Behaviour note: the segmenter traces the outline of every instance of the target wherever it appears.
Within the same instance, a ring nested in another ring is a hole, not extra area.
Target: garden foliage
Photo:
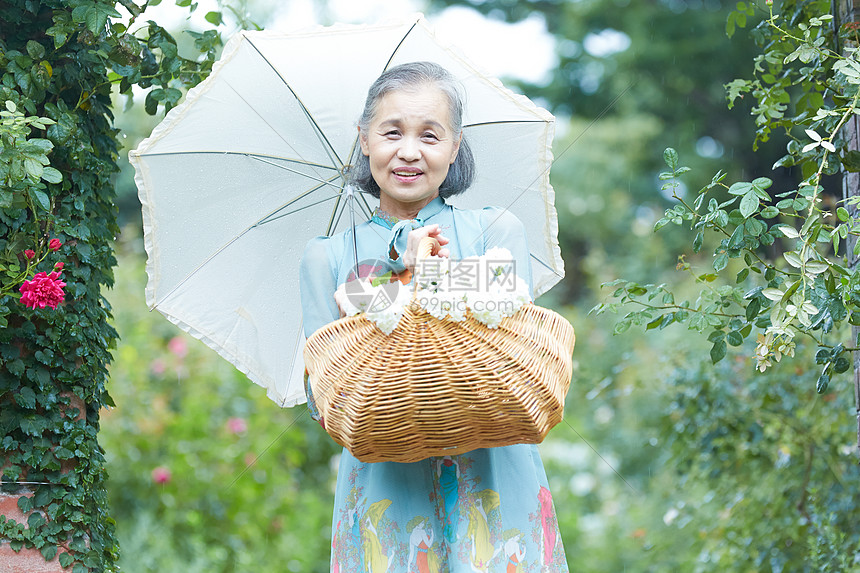
[[[115,21],[120,15],[113,2],[98,0],[59,0],[44,2],[13,0],[0,4],[0,183],[0,440],[0,465],[5,491],[21,494],[17,506],[28,515],[28,527],[0,516],[0,540],[9,541],[13,549],[37,548],[48,561],[59,555],[59,563],[75,572],[112,570],[118,554],[113,521],[107,515],[104,455],[97,441],[100,409],[114,405],[105,388],[110,349],[116,345],[116,332],[109,322],[111,308],[100,292],[113,283],[113,239],[118,232],[113,183],[118,157],[117,131],[112,127],[111,92],[114,83],[126,94],[134,85],[149,89],[145,104],[150,113],[176,105],[183,87],[195,84],[209,72],[221,39],[215,30],[195,35],[201,56],[190,60],[179,56],[174,39],[153,21],[142,27],[134,23],[143,8],[128,1],[121,4],[132,16],[127,25]]]
[[[757,129],[753,147],[767,142],[776,131],[787,139],[786,152],[774,165],[774,170],[792,166],[798,177],[793,187],[774,188],[771,176],[725,184],[726,173],[720,172],[691,199],[678,192],[680,177],[690,169],[681,166],[677,151],[668,147],[663,155],[669,170],[660,174],[664,189],[678,202],[654,226],[681,225],[691,228],[693,254],[714,243],[712,269],[700,273],[681,257],[678,266],[702,286],[696,299],[677,301],[670,287],[619,279],[606,284],[615,288],[612,302],[595,306],[596,313],[633,307],[616,326],[618,333],[635,324],[658,330],[676,322],[708,335],[713,363],[725,358],[728,346],[741,346],[750,335],[757,341],[751,357],[761,372],[788,355],[792,357],[799,336],[807,337],[819,347],[814,359],[821,367],[815,386],[819,393],[825,392],[833,376],[850,370],[850,352],[860,349],[860,340],[846,339],[844,324],[860,325],[860,271],[851,263],[860,253],[860,219],[857,215],[858,196],[837,200],[842,190],[839,182],[825,177],[860,170],[857,150],[849,149],[842,128],[860,113],[860,71],[857,24],[848,22],[835,30],[830,1],[795,1],[785,0],[778,11],[767,1],[768,13],[752,32],[762,50],[754,60],[753,79],[737,79],[727,84],[729,106],[746,95],[754,100],[752,111]],[[729,33],[746,23],[746,15],[755,15],[754,5],[741,2],[729,19]],[[733,279],[722,285],[720,279],[730,273]]]

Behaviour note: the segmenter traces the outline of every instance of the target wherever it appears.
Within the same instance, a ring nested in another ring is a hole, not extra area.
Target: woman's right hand
[[[443,246],[449,243],[449,239],[442,235],[441,230],[438,224],[432,224],[410,231],[407,237],[407,247],[406,251],[403,255],[403,264],[412,272],[417,262],[417,256],[418,246],[421,240],[426,237],[432,237],[436,239],[442,247],[436,254],[436,256],[443,257],[449,257],[450,254],[449,249]]]

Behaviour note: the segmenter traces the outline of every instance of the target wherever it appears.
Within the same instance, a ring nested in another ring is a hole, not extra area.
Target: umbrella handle
[[[421,239],[417,248],[416,261],[412,278],[413,282],[413,298],[417,291],[419,272],[420,267],[424,260],[438,253],[441,247],[439,241],[433,237],[425,237]]]

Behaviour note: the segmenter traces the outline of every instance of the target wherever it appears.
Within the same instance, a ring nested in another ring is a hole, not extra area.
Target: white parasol
[[[242,31],[230,39],[209,77],[189,93],[130,155],[142,205],[148,277],[146,303],[226,358],[284,407],[304,402],[302,349],[304,342],[297,265],[308,239],[349,229],[350,215],[346,208],[344,170],[358,154],[356,125],[370,84],[388,67],[411,61],[435,61],[461,80],[466,92],[465,133],[476,158],[477,176],[472,188],[448,202],[467,209],[494,205],[512,210],[525,224],[530,249],[535,296],[547,290],[563,277],[553,190],[549,183],[553,116],[479,71],[456,50],[440,44],[421,15],[403,21],[369,26],[340,25],[290,33]],[[356,202],[359,220],[368,219],[377,200],[359,193]]]

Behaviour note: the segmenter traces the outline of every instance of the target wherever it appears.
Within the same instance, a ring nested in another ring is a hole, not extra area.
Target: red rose
[[[47,306],[54,310],[59,303],[64,301],[64,292],[61,287],[67,286],[65,282],[59,280],[60,276],[60,272],[53,272],[47,275],[44,271],[35,275],[31,280],[25,281],[19,289],[22,295],[19,302],[30,308],[43,308]]]
[[[48,248],[52,251],[57,251],[61,248],[63,244],[59,239],[55,238],[49,241],[49,243]]]
[[[64,263],[62,262],[58,262],[54,264],[54,269],[61,272],[64,267]]]
[[[36,255],[34,251],[30,249],[28,249],[24,251],[24,255],[27,259],[32,260]]]

